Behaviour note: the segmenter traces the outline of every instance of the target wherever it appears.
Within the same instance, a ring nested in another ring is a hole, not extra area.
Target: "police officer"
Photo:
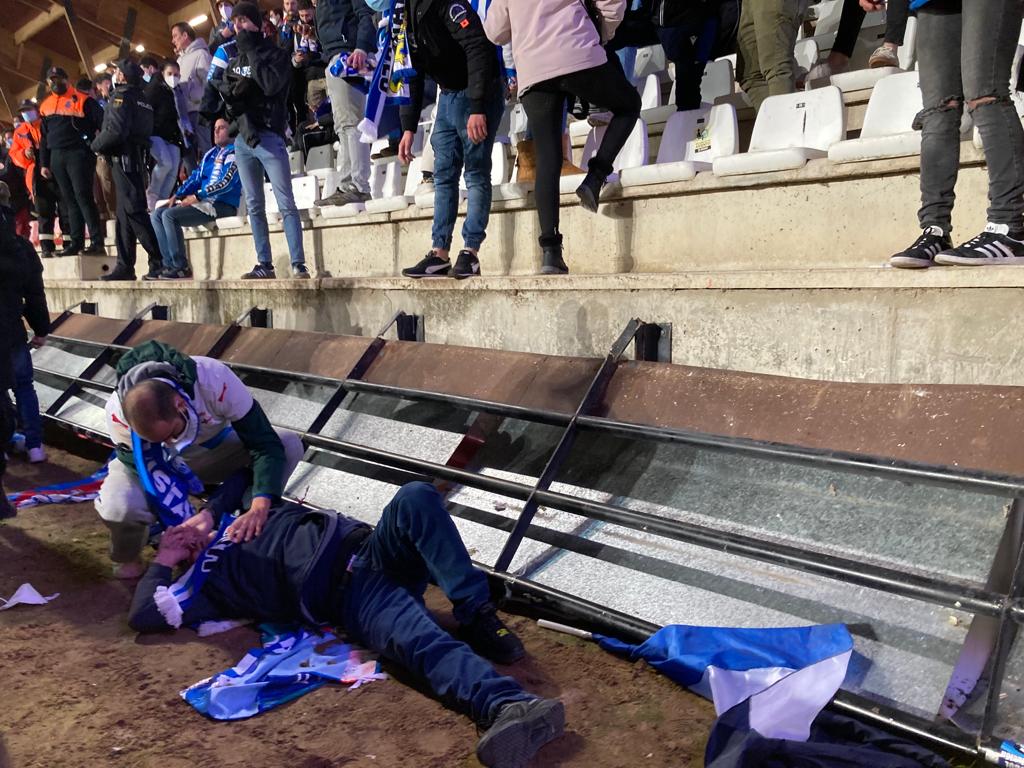
[[[89,145],[103,121],[103,110],[95,99],[69,85],[67,72],[59,67],[52,67],[48,73],[49,94],[38,107],[42,120],[39,156],[40,172],[44,179],[55,178],[67,207],[69,231],[64,234],[69,238],[60,255],[74,255],[83,252],[90,255],[104,255],[103,233],[93,191],[96,168],[96,159]],[[89,248],[83,251],[85,228],[89,231],[91,242]]]
[[[114,83],[115,87],[105,114],[101,131],[91,145],[94,152],[111,158],[116,194],[116,236],[117,264],[111,272],[100,279],[107,280],[135,280],[136,243],[140,241],[148,256],[148,272],[144,279],[157,279],[162,266],[162,258],[147,208],[145,178],[145,162],[153,129],[153,112],[151,106],[144,100],[142,92],[143,73],[141,67],[128,57],[115,63]]]
[[[36,104],[29,100],[24,100],[20,106],[20,111],[23,121],[16,129],[10,153],[10,161],[24,170],[25,182],[33,201],[39,225],[39,245],[44,258],[54,256],[54,224],[60,198],[58,184],[51,178],[45,178],[41,173],[41,168],[38,162],[40,149],[42,124]]]

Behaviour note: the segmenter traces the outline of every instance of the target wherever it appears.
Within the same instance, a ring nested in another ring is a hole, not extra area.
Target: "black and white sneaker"
[[[160,273],[158,277],[159,280],[193,280],[193,275],[191,268],[178,269],[164,268]]]
[[[415,278],[428,278],[447,277],[451,270],[451,264],[449,260],[438,257],[434,251],[430,251],[426,256],[413,266],[402,270],[402,275],[406,277]]]
[[[291,274],[293,278],[302,279],[310,279],[311,275],[305,263],[296,263],[291,266]]]
[[[925,228],[922,233],[909,248],[890,257],[890,263],[893,267],[913,269],[918,268],[927,268],[936,264],[935,258],[940,252],[952,247],[952,242],[948,234],[943,231],[941,227],[933,225]]]
[[[336,206],[342,206],[350,204],[359,204],[364,203],[371,198],[370,193],[361,191],[353,184],[349,183],[341,186],[332,194],[327,197],[322,199],[318,205],[321,207]]]
[[[1009,225],[988,223],[984,231],[959,247],[946,249],[936,255],[935,260],[936,264],[976,266],[1020,264],[1024,263],[1024,241],[1009,237]]]
[[[480,275],[480,263],[476,254],[469,250],[463,249],[459,253],[452,271],[452,275],[457,279],[464,279]]]
[[[273,265],[266,265],[258,263],[251,271],[242,275],[241,279],[245,280],[256,279],[276,279],[276,272]]]
[[[563,735],[565,726],[565,710],[562,701],[536,698],[531,700],[515,701],[507,704],[500,709],[493,723],[478,741],[476,752],[477,758],[482,765],[491,768],[523,768],[542,746]]]

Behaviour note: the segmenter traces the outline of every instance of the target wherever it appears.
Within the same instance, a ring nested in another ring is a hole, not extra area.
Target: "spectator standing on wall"
[[[1024,130],[1010,97],[1009,80],[1023,17],[1019,0],[995,0],[964,2],[957,0],[914,0],[910,7],[917,10],[918,28],[917,50],[923,108],[914,125],[922,130],[920,168],[921,205],[918,216],[923,233],[909,248],[890,257],[892,266],[918,268],[940,265],[983,265],[1024,263]],[[989,182],[988,224],[980,234],[956,248],[951,243],[951,220],[960,161],[960,126],[965,104],[983,143]],[[882,4],[863,0],[872,10]]]
[[[737,56],[736,79],[758,111],[766,97],[794,93],[796,85],[796,65],[794,51],[798,30],[809,0],[746,0],[742,3],[737,38]]]
[[[199,113],[208,72],[210,68],[212,56],[205,41],[197,38],[194,30],[188,23],[180,22],[172,27],[171,40],[178,57],[182,88],[188,104],[188,118],[195,131],[197,156],[194,152],[186,153],[188,170],[192,170],[198,157],[202,157],[211,146],[209,126],[201,123]]]
[[[318,36],[327,65],[326,81],[340,147],[336,163],[340,178],[338,190],[323,200],[324,205],[341,205],[364,202],[369,199],[370,146],[362,142],[358,126],[364,116],[366,107],[365,81],[363,77],[346,77],[346,70],[361,72],[368,70],[368,55],[376,51],[377,32],[372,10],[364,0],[319,0],[316,6],[316,23]]]
[[[585,209],[596,212],[601,189],[613,169],[613,162],[639,119],[641,102],[639,94],[626,78],[617,60],[611,61],[603,46],[614,34],[625,13],[626,0],[593,0],[597,15],[592,19],[580,0],[537,0],[527,3],[510,0],[492,0],[484,25],[489,38],[498,45],[511,44],[517,69],[520,98],[529,119],[537,154],[535,194],[541,226],[540,244],[543,251],[542,273],[561,274],[569,272],[562,255],[562,236],[559,230],[559,182],[562,163],[562,113],[568,96],[577,96],[611,110],[612,116],[598,150],[589,162],[588,173],[576,193]]]
[[[398,151],[401,161],[411,163],[413,143],[423,106],[426,75],[434,79],[440,89],[430,141],[435,155],[434,171],[435,201],[431,250],[416,265],[403,270],[402,275],[415,278],[454,276],[459,279],[480,275],[479,250],[485,237],[492,199],[491,176],[491,150],[504,110],[505,87],[499,70],[498,51],[487,38],[479,16],[470,5],[459,0],[411,0],[406,6],[410,52],[417,73],[410,83],[410,102],[399,110],[403,133]],[[453,269],[449,257],[460,198],[459,183],[463,171],[468,192],[468,208],[462,231],[463,245]]]
[[[290,165],[285,140],[288,121],[288,92],[291,76],[290,55],[263,35],[261,13],[253,2],[241,2],[235,7],[233,16],[238,54],[229,64],[225,77],[216,83],[236,132],[235,159],[241,180],[259,263],[242,279],[267,279],[276,277],[271,250],[265,206],[264,175],[269,178],[281,214],[291,262],[291,275],[296,278],[310,278],[305,262],[301,222],[292,191]]]
[[[52,257],[55,251],[54,236],[54,225],[57,214],[60,197],[59,189],[54,179],[43,177],[38,161],[41,138],[41,121],[36,104],[26,99],[21,105],[21,115],[23,120],[16,130],[10,153],[10,161],[23,170],[26,185],[33,201],[38,222],[39,240],[40,249],[44,258]]]

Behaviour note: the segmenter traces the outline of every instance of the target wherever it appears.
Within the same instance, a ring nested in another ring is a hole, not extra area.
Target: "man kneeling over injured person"
[[[301,440],[294,432],[275,429],[243,383],[225,364],[207,357],[190,357],[161,342],[149,341],[126,353],[117,364],[118,387],[108,400],[105,410],[109,434],[117,450],[118,460],[111,462],[94,507],[111,531],[111,555],[117,577],[127,579],[142,576],[141,554],[156,518],[137,469],[137,438],[163,447],[180,457],[203,485],[221,482],[240,468],[251,465],[254,476],[252,506],[232,526],[231,535],[248,539],[259,534],[273,501],[277,500],[304,452]]]
[[[138,632],[155,632],[211,620],[236,619],[334,625],[347,631],[352,639],[404,667],[426,682],[443,702],[468,713],[486,731],[477,745],[477,756],[484,765],[515,768],[524,764],[542,745],[563,733],[564,709],[560,701],[542,699],[527,693],[513,678],[500,675],[467,645],[455,639],[437,624],[422,602],[427,578],[432,578],[452,601],[461,636],[479,653],[504,664],[523,657],[523,645],[496,616],[484,574],[475,569],[437,490],[426,482],[405,485],[386,507],[375,529],[329,510],[312,510],[293,503],[280,503],[271,512],[258,539],[237,543],[223,536],[214,542],[227,514],[239,506],[248,479],[241,472],[224,483],[199,514],[164,532],[156,559],[136,589],[128,623]],[[195,561],[202,552],[201,561],[193,572],[172,585],[172,568]]]

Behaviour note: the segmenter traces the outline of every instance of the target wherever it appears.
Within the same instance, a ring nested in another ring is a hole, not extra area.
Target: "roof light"
[[[189,20],[189,25],[193,27],[199,26],[203,24],[208,20],[208,16],[205,14],[201,14]]]
[[[95,65],[94,70],[97,73],[101,73],[106,71],[108,67],[107,63],[103,62],[105,63],[100,63]]]
[[[139,44],[135,46],[135,51],[139,53],[143,53],[145,51],[145,47],[143,44]]]

